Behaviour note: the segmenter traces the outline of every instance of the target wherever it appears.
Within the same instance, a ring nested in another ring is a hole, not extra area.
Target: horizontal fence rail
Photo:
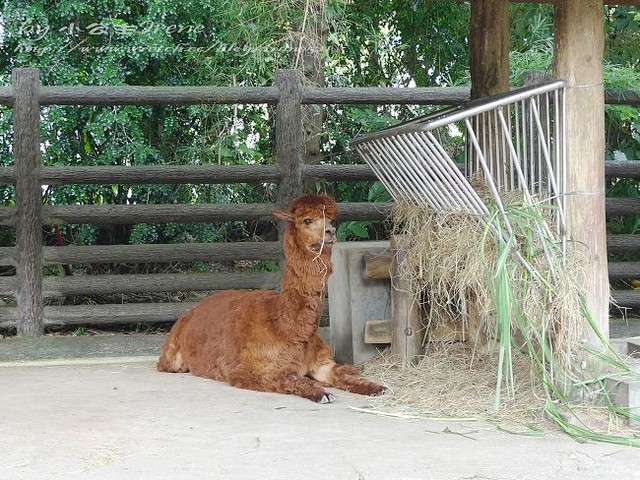
[[[70,327],[84,325],[91,325],[95,326],[125,324],[147,323],[151,324],[171,322],[190,308],[195,305],[195,302],[182,302],[178,303],[114,304],[92,305],[57,306],[44,306],[44,327]],[[19,309],[14,307],[4,307],[4,312],[0,320],[0,328],[7,329],[13,328],[19,322],[20,316]]]
[[[66,246],[45,247],[43,255],[44,265],[72,264],[127,263],[154,263],[161,259],[165,263],[208,262],[224,262],[238,259],[249,260],[280,260],[282,247],[278,241],[265,242],[196,243],[146,245]],[[15,247],[2,247],[0,251],[0,266],[16,266]]]
[[[48,185],[81,184],[163,184],[206,183],[212,184],[245,183],[279,183],[281,175],[276,165],[168,165],[166,166],[108,166],[86,167],[41,167],[39,174],[40,181]],[[301,170],[304,175],[310,178],[332,181],[348,181],[374,180],[378,179],[367,164],[341,165],[322,165],[302,165]],[[610,177],[640,179],[640,161],[610,161],[605,163],[605,176]],[[11,167],[0,167],[0,184],[16,184],[15,168]]]
[[[72,276],[45,276],[43,286],[47,296],[87,295],[92,294],[101,295],[133,293],[197,291],[203,291],[245,288],[254,289],[264,288],[273,289],[278,286],[279,274],[271,272],[239,272],[226,274],[216,273],[178,274],[141,274],[117,275],[113,274]],[[0,295],[5,296],[11,295],[16,289],[17,277],[0,277]]]
[[[54,224],[112,224],[218,222],[234,220],[251,221],[273,221],[272,209],[283,206],[300,193],[308,179],[330,181],[370,181],[378,180],[368,165],[302,165],[304,143],[301,107],[310,104],[354,104],[457,105],[469,99],[469,88],[304,88],[298,71],[279,71],[272,87],[207,87],[41,86],[35,69],[15,69],[11,87],[0,87],[0,103],[14,108],[14,167],[0,167],[0,184],[16,185],[16,207],[0,207],[0,225],[16,229],[17,247],[0,247],[0,266],[10,273],[0,277],[0,296],[18,298],[18,306],[0,306],[0,328],[16,328],[20,335],[38,335],[47,327],[61,326],[172,322],[194,302],[85,305],[50,305],[71,296],[94,295],[135,295],[151,293],[202,292],[231,288],[278,288],[279,273],[246,271],[238,272],[190,273],[43,275],[43,267],[59,265],[135,264],[281,260],[281,242],[193,243],[161,245],[44,246],[41,237],[42,226]],[[160,105],[238,104],[243,103],[275,105],[275,124],[276,164],[270,165],[186,165],[53,167],[39,164],[39,108],[49,105]],[[185,205],[141,204],[123,205],[42,205],[42,185],[233,184],[237,183],[278,184],[277,204],[207,204]],[[384,220],[390,218],[392,203],[341,203],[339,220]],[[640,240],[634,235],[608,235],[609,252],[615,254],[640,253]],[[607,216],[640,214],[640,198],[611,198],[607,200]],[[606,162],[606,177],[640,179],[640,162]],[[611,279],[622,280],[640,277],[640,262],[612,262],[610,266]],[[640,307],[640,291],[612,291],[612,300],[622,306]],[[640,105],[637,92],[606,91],[607,103]]]
[[[45,185],[88,184],[183,184],[188,183],[199,184],[268,183],[279,183],[282,176],[276,165],[180,165],[178,166],[109,166],[87,167],[42,167],[39,172],[39,178]],[[310,178],[331,181],[347,181],[376,180],[375,175],[367,165],[302,165],[302,174]],[[0,184],[16,184],[15,168],[11,167],[0,167]]]
[[[265,104],[276,104],[281,96],[277,87],[195,87],[111,86],[41,86],[40,105],[101,105],[105,106],[120,105],[183,105],[206,104],[238,104],[242,103]],[[301,90],[301,104],[381,104],[434,105],[453,105],[467,101],[470,97],[470,89],[466,87],[423,87],[407,88],[361,87],[328,87],[324,88],[308,87]],[[640,105],[640,95],[632,90],[622,90],[606,89],[605,94],[605,101],[609,104]],[[12,87],[0,87],[0,104],[13,105],[15,99]]]
[[[163,223],[218,222],[236,220],[274,220],[272,213],[277,205],[261,204],[199,204],[191,205],[187,208],[183,205],[159,204],[134,204],[130,205],[76,205],[42,206],[42,214],[43,224],[90,224],[101,225],[151,223]],[[339,219],[360,220],[382,220],[388,217],[392,208],[392,203],[345,203],[339,205],[341,209]],[[17,207],[0,208],[0,225],[15,226],[17,215]]]

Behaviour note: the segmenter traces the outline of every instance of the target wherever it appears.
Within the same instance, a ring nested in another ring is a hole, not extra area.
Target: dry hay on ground
[[[499,411],[494,408],[495,388],[497,377],[497,356],[477,356],[471,347],[462,343],[434,345],[418,364],[409,366],[403,364],[399,358],[394,358],[387,349],[363,366],[363,374],[389,388],[390,392],[384,396],[372,398],[368,407],[359,410],[369,413],[393,417],[462,422],[468,421],[488,423],[505,432],[536,436],[561,430],[558,424],[550,417],[545,408],[546,396],[539,373],[526,355],[514,356],[515,385],[512,393],[501,396]],[[607,408],[586,402],[571,404],[572,412],[564,406],[559,406],[567,423],[586,428],[598,434],[634,439],[640,438],[640,432],[629,427],[624,418],[611,412]]]
[[[393,414],[442,419],[467,419],[497,422],[503,425],[538,425],[546,422],[541,406],[544,396],[542,385],[532,371],[530,360],[524,356],[518,356],[514,363],[516,382],[513,397],[502,396],[500,410],[496,411],[494,407],[494,397],[497,378],[497,363],[495,357],[475,355],[471,347],[463,343],[434,345],[417,365],[407,366],[386,351],[364,365],[364,374],[378,380],[391,390],[390,394],[372,399],[371,408]]]

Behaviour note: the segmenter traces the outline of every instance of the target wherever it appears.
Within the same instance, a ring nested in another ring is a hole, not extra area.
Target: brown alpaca
[[[329,386],[365,395],[376,395],[384,392],[385,388],[359,376],[354,366],[336,364],[332,358],[331,350],[318,333],[327,282],[332,269],[331,258],[332,246],[336,240],[334,223],[338,213],[338,206],[328,195],[305,195],[293,201],[287,211],[273,211],[275,216],[287,222],[283,243],[286,262],[281,293],[268,290],[249,291],[237,290],[224,291],[211,295],[179,318],[162,347],[157,369],[166,372],[190,372],[194,375],[227,382],[236,387],[261,391],[292,393],[320,403],[330,402],[335,398],[323,388]]]

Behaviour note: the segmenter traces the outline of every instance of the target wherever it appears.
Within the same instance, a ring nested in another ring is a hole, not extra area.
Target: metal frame
[[[512,227],[502,201],[502,193],[512,191],[522,191],[524,202],[531,205],[542,203],[554,205],[556,212],[554,230],[562,245],[562,252],[566,254],[566,165],[565,82],[560,79],[533,86],[521,88],[505,94],[472,101],[398,126],[355,139],[351,144],[368,164],[396,201],[408,201],[438,212],[464,213],[477,216],[482,223],[486,223],[490,211],[473,187],[470,179],[481,178],[498,208],[508,234],[512,234]],[[442,140],[460,135],[464,136],[466,148],[464,170],[454,162]],[[547,235],[545,226],[538,226],[538,235]],[[550,262],[549,252],[545,252]]]

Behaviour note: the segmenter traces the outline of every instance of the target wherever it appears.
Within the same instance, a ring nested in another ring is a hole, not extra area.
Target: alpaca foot
[[[385,387],[369,381],[364,379],[360,377],[349,379],[343,383],[343,386],[338,387],[350,392],[367,396],[380,396],[388,392],[388,389]]]
[[[325,392],[319,401],[316,401],[316,403],[324,404],[331,403],[335,400],[335,396],[333,394],[326,392]]]
[[[167,346],[163,346],[161,354],[156,366],[158,371],[172,373],[187,373],[189,370],[184,363],[182,355],[180,351],[172,345]]]
[[[343,390],[358,394],[370,396],[376,396],[381,395],[387,392],[387,388],[370,381],[360,376],[356,368],[350,365],[340,365],[334,364],[332,365],[327,365],[317,370],[315,378],[327,384]]]
[[[321,385],[321,384],[307,377],[303,377],[295,379],[291,393],[321,404],[325,404],[332,403],[335,399],[334,395],[326,391]]]
[[[388,388],[371,382],[368,391],[372,393],[362,393],[363,395],[374,396],[381,396],[389,392],[390,391]]]

